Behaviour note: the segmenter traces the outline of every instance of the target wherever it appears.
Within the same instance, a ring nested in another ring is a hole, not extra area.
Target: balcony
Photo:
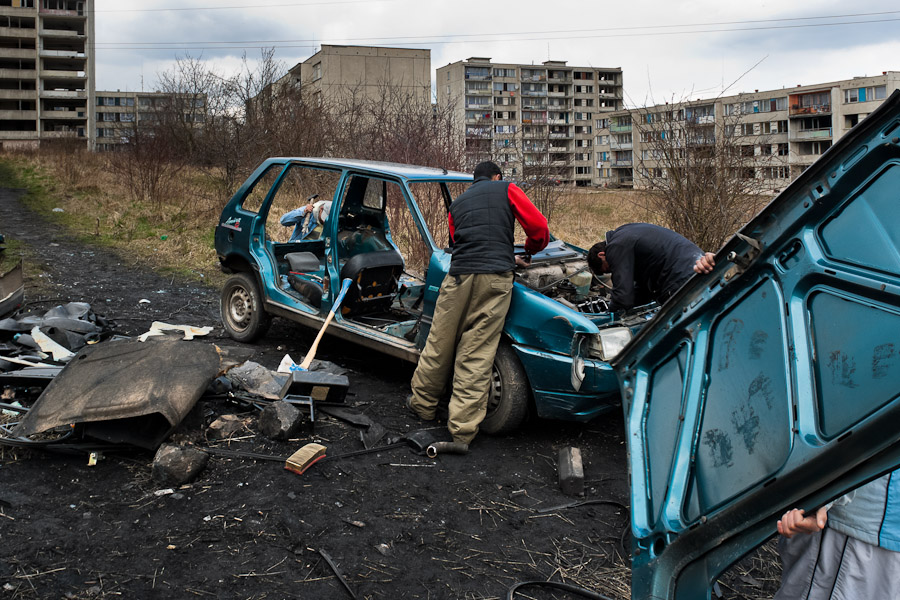
[[[44,90],[39,93],[41,98],[72,99],[87,99],[87,92],[83,90]]]
[[[83,135],[79,135],[77,130],[69,130],[65,131],[47,131],[41,132],[41,139],[54,139],[75,138],[84,137]]]
[[[522,76],[521,81],[526,82],[543,82],[547,81],[546,75],[540,75],[538,76]]]
[[[0,48],[0,58],[27,59],[34,59],[36,51],[35,49],[22,49],[4,48]]]
[[[468,103],[468,101],[465,105],[465,109],[474,110],[482,110],[488,112],[492,110],[491,104],[482,104]]]
[[[546,125],[548,120],[544,119],[534,118],[531,119],[523,118],[522,123],[527,125],[531,124],[538,125]]]
[[[633,142],[619,142],[613,139],[610,139],[609,146],[611,150],[633,150]]]
[[[16,69],[0,69],[0,79],[9,80],[33,80],[37,75],[37,71],[34,69],[26,69],[22,70]]]
[[[39,51],[41,57],[70,58],[78,58],[85,59],[86,55],[83,51],[73,50],[45,50],[43,49]]]
[[[520,93],[521,96],[542,97],[546,97],[548,93],[545,91],[538,91],[522,90]]]
[[[800,106],[796,104],[791,105],[789,113],[791,117],[796,116],[800,116],[824,114],[830,114],[832,110],[830,103],[828,104],[820,104],[808,106]]]
[[[37,119],[37,112],[34,110],[0,110],[0,120],[24,120],[33,121]]]
[[[485,117],[468,117],[464,120],[466,124],[485,124],[489,125],[492,121],[490,115]]]
[[[36,29],[32,27],[30,28],[8,27],[0,27],[0,38],[25,39],[33,39],[35,36]]]
[[[548,134],[550,139],[569,139],[573,138],[573,134],[568,132],[552,132]]]
[[[574,96],[571,91],[553,91],[548,93],[548,97],[558,98],[562,98]]]
[[[41,29],[40,34],[43,37],[63,38],[72,39],[77,39],[84,38],[86,34],[71,30],[47,28],[46,27]]]
[[[832,128],[822,128],[820,129],[814,129],[794,131],[792,130],[789,135],[789,140],[794,141],[814,140],[823,139],[831,139],[833,136],[833,132]]]
[[[792,153],[789,158],[789,165],[797,165],[808,166],[814,163],[822,154],[815,154],[801,155]]]
[[[41,7],[38,12],[42,15],[51,15],[73,17],[84,17],[83,9],[79,10],[53,9],[45,8]]]
[[[488,81],[492,79],[492,77],[490,74],[484,75],[479,75],[466,73],[465,79],[469,81]]]
[[[563,84],[570,83],[574,80],[569,76],[552,76],[547,79],[547,83],[556,83]]]
[[[633,165],[633,160],[617,159],[611,163],[613,168],[631,168]]]
[[[468,96],[486,96],[492,95],[492,90],[489,88],[485,89],[466,89],[465,94]]]
[[[61,79],[59,78],[65,79],[82,80],[86,79],[86,75],[84,71],[80,70],[44,70],[40,72],[43,79]]]
[[[569,123],[568,119],[551,118],[549,120],[548,118],[548,123],[552,125],[568,125]]]
[[[631,123],[626,125],[610,125],[609,131],[613,133],[617,133],[632,132],[632,127]]]
[[[37,92],[34,90],[10,90],[0,89],[0,100],[34,100],[37,96]]]
[[[60,120],[85,120],[85,110],[44,110],[41,114],[41,119]]]

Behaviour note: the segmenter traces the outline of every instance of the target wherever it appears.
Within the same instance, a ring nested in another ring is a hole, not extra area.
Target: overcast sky
[[[572,66],[622,67],[626,107],[676,100],[748,92],[824,82],[900,70],[900,4],[895,0],[835,0],[730,2],[719,0],[636,0],[620,2],[605,0],[543,0],[434,2],[429,0],[260,0],[254,4],[247,0],[95,0],[97,90],[154,90],[159,73],[168,69],[176,57],[200,57],[223,76],[236,72],[244,53],[253,61],[264,47],[276,47],[275,57],[287,68],[310,57],[321,44],[373,45],[431,49],[431,70],[473,56],[490,57],[496,62],[539,64],[547,59],[563,60]]]

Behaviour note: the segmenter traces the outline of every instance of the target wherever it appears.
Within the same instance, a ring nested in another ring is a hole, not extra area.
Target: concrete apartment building
[[[114,150],[121,145],[129,143],[138,127],[158,124],[164,115],[177,119],[189,127],[202,126],[206,117],[206,94],[174,94],[158,92],[95,91],[95,129],[94,135],[95,149],[99,151]]]
[[[405,98],[428,104],[431,98],[431,83],[430,50],[357,46],[322,45],[319,51],[306,60],[294,66],[272,88],[276,91],[289,85],[311,94],[327,104],[343,103],[352,97],[375,99],[381,98],[387,88]]]
[[[63,138],[75,138],[89,144],[93,127],[94,47],[94,0],[0,0],[0,149],[35,148],[42,143]]]
[[[762,180],[760,188],[774,192],[783,188],[807,168],[838,139],[869,114],[896,89],[900,89],[900,72],[885,72],[880,75],[855,78],[825,83],[734,95],[712,99],[665,104],[616,112],[609,117],[610,152],[598,164],[598,168],[610,171],[607,184],[638,188],[646,187],[648,175],[664,176],[658,150],[660,132],[664,130],[675,136],[690,127],[695,144],[701,137],[710,145],[723,133],[748,160],[742,163],[744,176]]]
[[[621,68],[569,67],[565,61],[547,61],[539,65],[493,63],[490,58],[473,57],[438,68],[436,87],[438,105],[452,106],[465,141],[467,155],[472,163],[490,158],[502,166],[509,179],[528,178],[528,167],[547,165],[562,184],[585,186],[601,185],[603,173],[597,168],[601,157],[609,154],[609,146],[597,142],[601,137],[608,142],[608,114],[623,109],[623,77]]]

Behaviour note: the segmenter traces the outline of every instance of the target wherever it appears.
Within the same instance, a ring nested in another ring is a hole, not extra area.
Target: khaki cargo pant
[[[486,413],[492,365],[512,296],[513,275],[512,271],[498,274],[469,274],[457,276],[447,275],[441,287],[428,337],[411,382],[413,396],[411,407],[423,418],[432,419],[451,371],[453,372],[452,394],[449,406],[448,429],[455,441],[468,444],[473,440]]]

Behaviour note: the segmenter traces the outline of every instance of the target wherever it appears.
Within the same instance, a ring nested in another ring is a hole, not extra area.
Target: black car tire
[[[488,396],[488,408],[486,416],[480,425],[480,430],[489,434],[500,434],[509,433],[519,428],[527,416],[529,404],[529,386],[527,376],[523,367],[510,344],[502,341],[498,347],[493,365]]]
[[[256,282],[250,273],[237,273],[226,282],[222,290],[220,307],[222,322],[225,330],[231,338],[241,342],[251,342],[265,334],[271,323],[271,317],[263,308],[261,295]]]

